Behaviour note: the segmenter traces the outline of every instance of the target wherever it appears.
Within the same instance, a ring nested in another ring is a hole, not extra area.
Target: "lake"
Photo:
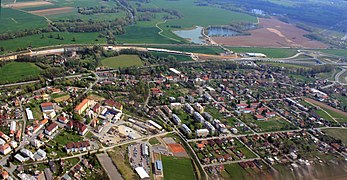
[[[231,36],[235,36],[239,35],[239,33],[230,29],[221,27],[211,27],[209,28],[208,29],[208,36],[211,37],[220,37]]]
[[[203,27],[197,26],[193,29],[185,30],[181,30],[173,31],[175,34],[185,39],[187,39],[191,42],[198,44],[204,44],[204,42],[202,34],[201,34]]]

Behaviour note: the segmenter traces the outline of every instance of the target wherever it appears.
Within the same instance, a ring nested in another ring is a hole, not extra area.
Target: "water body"
[[[185,39],[187,39],[191,42],[198,44],[204,44],[203,36],[202,35],[202,31],[203,27],[197,26],[193,29],[185,30],[181,30],[173,31],[175,34]]]
[[[211,27],[209,28],[208,29],[208,36],[211,37],[221,37],[236,36],[240,34],[240,33],[237,32],[227,28],[219,27]]]

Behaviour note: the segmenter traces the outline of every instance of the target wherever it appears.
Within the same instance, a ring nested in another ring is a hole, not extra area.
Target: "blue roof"
[[[156,162],[156,166],[158,170],[162,170],[162,161],[157,160]]]

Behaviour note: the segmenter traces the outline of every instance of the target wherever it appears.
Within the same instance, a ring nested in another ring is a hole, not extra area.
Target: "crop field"
[[[26,29],[30,29],[44,27],[47,25],[47,21],[42,17],[34,15],[14,9],[7,8],[3,8],[1,9],[0,24],[0,33],[10,32],[22,30]],[[4,41],[0,41],[0,46],[2,46],[3,42]]]
[[[163,165],[164,177],[165,180],[174,180],[178,179],[193,180],[195,179],[195,177],[192,164],[191,159],[187,158],[181,158],[169,156],[161,156],[162,161]]]
[[[112,57],[104,59],[100,62],[102,62],[102,65],[112,68],[121,68],[135,66],[142,66],[143,64],[140,58],[136,55],[119,55],[121,56]]]
[[[40,68],[36,66],[36,65],[32,63],[20,62],[10,62],[0,68],[0,84],[15,82],[21,81],[34,79],[38,78],[38,76],[40,72]]]
[[[231,46],[249,46],[254,47],[252,46],[261,47],[294,47],[299,48],[297,47],[304,48],[324,48],[329,47],[321,42],[311,40],[303,36],[309,33],[304,30],[299,28],[294,25],[282,22],[278,20],[273,18],[269,19],[260,18],[260,24],[261,28],[249,31],[252,34],[248,36],[220,37],[214,37],[212,38],[215,42],[226,45]]]
[[[63,14],[68,13],[74,11],[74,8],[72,7],[61,7],[57,8],[51,8],[39,10],[29,11],[32,15],[33,14],[41,16],[45,16],[59,14]]]
[[[297,53],[297,49],[289,48],[270,48],[252,47],[227,47],[234,52],[239,53],[262,53],[266,55],[270,58],[287,58],[293,56]]]
[[[338,109],[332,107],[325,104],[321,102],[319,102],[309,98],[305,98],[305,100],[318,106],[323,109],[338,121],[342,123],[346,123],[347,121],[347,113]]]
[[[47,33],[29,36],[13,39],[2,41],[0,41],[0,46],[4,47],[5,51],[7,52],[11,51],[15,51],[20,48],[26,48],[30,46],[34,48],[46,46],[49,46],[65,44],[87,44],[85,43],[92,44],[105,44],[106,40],[103,38],[98,38],[99,33],[74,33],[64,32],[56,33],[58,32],[54,32],[52,33]],[[59,36],[64,38],[63,40],[59,39],[57,39],[58,34],[60,35]],[[73,38],[75,38],[75,41],[73,41]],[[49,37],[52,36],[52,38]]]

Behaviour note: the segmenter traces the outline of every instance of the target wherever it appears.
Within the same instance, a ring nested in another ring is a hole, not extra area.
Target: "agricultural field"
[[[22,81],[29,80],[37,79],[39,75],[41,70],[39,67],[32,63],[22,62],[11,62],[6,64],[0,68],[0,84],[16,82]]]
[[[25,12],[14,9],[8,8],[1,8],[0,32],[0,33],[11,32],[28,29],[39,28],[45,27],[47,24],[47,22],[45,18]],[[2,41],[0,41],[0,46],[7,44]]]
[[[347,121],[347,113],[332,107],[325,104],[321,102],[316,101],[312,99],[306,98],[305,100],[318,106],[325,111],[332,117],[336,120],[341,123],[346,123]]]
[[[270,48],[252,47],[227,47],[234,52],[239,53],[262,53],[266,55],[270,58],[287,58],[293,56],[297,53],[297,49],[289,48]]]
[[[4,50],[7,52],[15,51],[19,49],[24,49],[30,46],[30,47],[34,48],[46,46],[51,46],[65,44],[105,44],[106,40],[103,38],[99,38],[99,33],[81,33],[57,32],[54,32],[50,33],[46,33],[35,35],[18,38],[2,41],[0,41],[0,46],[4,47]],[[58,38],[58,34],[60,38],[59,40]]]
[[[347,50],[343,49],[320,49],[322,50],[318,50],[321,52],[333,55],[346,57],[347,55]]]
[[[121,55],[119,56],[103,59],[101,62],[103,66],[106,66],[112,68],[121,68],[135,66],[143,66],[143,64],[140,58],[136,55]]]
[[[260,18],[260,24],[261,28],[253,30],[247,31],[252,34],[248,36],[221,37],[214,37],[212,38],[215,42],[229,46],[240,46],[263,47],[283,47],[306,48],[325,48],[328,46],[320,42],[311,40],[303,36],[309,32],[302,29],[300,29],[294,25],[282,22],[277,19],[272,18],[268,19]]]
[[[343,129],[334,128],[330,129],[326,129],[322,131],[324,132],[328,135],[337,139],[339,139],[345,144],[347,144],[347,129]]]
[[[182,158],[170,156],[163,156],[165,155],[161,156],[161,157],[163,165],[164,177],[165,180],[174,180],[178,179],[193,180],[195,179],[194,170],[192,163],[192,160],[189,158]]]

